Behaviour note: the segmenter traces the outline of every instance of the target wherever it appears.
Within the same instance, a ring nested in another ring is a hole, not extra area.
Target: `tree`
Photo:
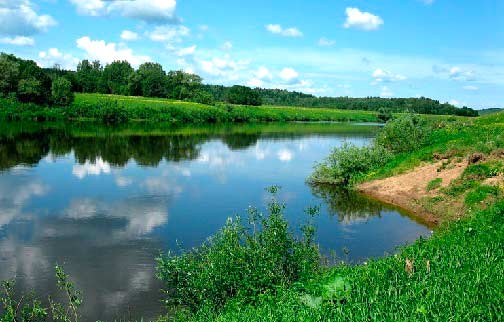
[[[104,68],[103,73],[103,78],[106,88],[107,93],[121,95],[128,95],[128,82],[131,75],[134,71],[129,62],[125,61],[114,61],[113,63],[109,64]]]
[[[130,94],[135,95],[142,95],[146,97],[166,97],[167,87],[167,83],[166,74],[161,65],[157,63],[152,63],[148,62],[143,64],[139,66],[138,70],[130,78],[129,86]]]
[[[52,101],[55,105],[64,106],[68,106],[73,102],[74,98],[74,93],[72,90],[72,85],[70,81],[63,77],[61,77],[54,80],[52,84],[51,90],[52,96]]]
[[[199,76],[194,74],[190,74],[183,71],[170,71],[167,76],[168,97],[181,100],[187,99],[193,97],[196,93],[202,86],[202,78]]]
[[[258,106],[262,104],[261,99],[259,93],[246,86],[235,85],[229,89],[227,96],[227,102],[234,104],[247,105]]]
[[[43,100],[44,95],[42,86],[41,82],[36,79],[32,77],[27,79],[21,79],[18,84],[17,95],[18,99],[22,102],[28,102],[41,103],[44,99]]]
[[[77,68],[76,77],[79,88],[82,92],[89,93],[93,93],[98,91],[100,82],[102,77],[103,69],[99,61],[95,61],[91,62],[87,60],[83,60],[78,64]]]
[[[19,63],[11,59],[9,59],[9,55],[2,53],[0,56],[0,92],[3,96],[7,96],[10,93],[15,93],[17,90],[17,86],[19,79]]]

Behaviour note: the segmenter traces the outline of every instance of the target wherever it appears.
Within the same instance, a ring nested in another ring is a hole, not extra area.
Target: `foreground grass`
[[[503,309],[504,303],[504,202],[500,201],[488,209],[469,215],[466,219],[438,229],[434,237],[429,240],[419,240],[414,245],[405,248],[396,256],[373,261],[361,266],[342,266],[331,269],[323,275],[315,277],[312,283],[295,288],[281,289],[274,295],[265,294],[256,306],[244,306],[239,303],[230,303],[219,315],[210,309],[202,310],[190,318],[195,321],[410,321],[501,321],[504,317]],[[336,277],[343,278],[348,286],[348,291],[335,300],[323,302],[313,307],[304,304],[302,299],[307,293],[317,297],[322,293],[325,285]],[[408,266],[407,261],[413,264]]]
[[[423,162],[432,162],[440,159],[460,162],[475,154],[481,154],[483,159],[468,167],[464,173],[447,188],[439,191],[438,201],[448,207],[455,203],[463,203],[465,214],[462,218],[446,222],[436,229],[432,238],[419,240],[412,245],[403,248],[394,256],[370,261],[364,265],[350,266],[344,264],[324,270],[307,281],[286,287],[281,287],[256,297],[253,306],[240,298],[231,299],[221,310],[206,305],[194,313],[176,315],[175,320],[210,321],[500,321],[504,319],[504,209],[503,186],[490,186],[484,183],[487,178],[500,178],[504,173],[504,168],[500,160],[504,155],[504,113],[469,121],[438,122],[425,144],[414,151],[394,154],[384,166],[359,176],[357,182],[386,177],[409,170]],[[328,290],[332,290],[331,296],[327,297]]]
[[[11,120],[87,120],[102,121],[108,123],[124,123],[128,121],[140,121],[163,122],[174,124],[181,124],[192,123],[196,124],[213,123],[275,122],[298,121],[341,121],[364,122],[378,122],[377,113],[373,112],[314,108],[280,107],[257,107],[233,105],[220,105],[212,106],[189,102],[165,99],[94,94],[76,94],[75,101],[68,108],[54,108],[42,107],[30,104],[22,104],[5,100],[0,100],[0,119]]]

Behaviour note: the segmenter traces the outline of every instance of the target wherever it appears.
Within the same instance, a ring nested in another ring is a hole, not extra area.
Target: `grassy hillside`
[[[374,122],[378,121],[377,113],[373,112],[314,108],[278,107],[256,107],[224,104],[213,106],[183,101],[163,99],[97,94],[77,94],[75,100],[70,107],[62,108],[41,107],[33,104],[23,104],[6,100],[0,100],[0,118],[8,120],[88,120],[101,121],[107,123],[124,123],[130,121],[140,121],[163,122],[174,124],[183,124],[224,123],[306,121],[337,121]]]

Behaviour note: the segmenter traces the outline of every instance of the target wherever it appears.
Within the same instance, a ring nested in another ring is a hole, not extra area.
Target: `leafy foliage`
[[[319,269],[319,252],[313,241],[314,231],[310,226],[303,227],[304,239],[298,239],[289,231],[287,222],[283,216],[285,205],[278,203],[274,196],[268,206],[268,215],[264,215],[254,208],[249,208],[248,225],[244,224],[240,218],[228,219],[224,228],[200,247],[186,252],[179,256],[169,253],[158,258],[158,276],[166,285],[166,303],[170,305],[180,305],[194,312],[207,304],[216,309],[221,308],[231,299],[246,303],[255,302],[260,294],[274,294],[276,288],[289,286],[296,282],[309,278]],[[278,187],[273,187],[268,190],[274,195],[278,191]]]
[[[386,149],[378,145],[359,147],[349,143],[345,143],[342,147],[334,149],[324,162],[318,165],[309,179],[311,183],[323,183],[336,184],[346,186],[350,185],[355,179],[371,170],[381,166],[391,159],[391,153]]]
[[[262,104],[261,99],[259,94],[248,87],[236,85],[231,87],[228,91],[226,101],[232,104],[244,105],[259,106]]]
[[[316,184],[325,183],[335,184],[343,186],[349,186],[357,179],[368,173],[385,165],[396,154],[413,151],[425,145],[428,138],[432,131],[431,127],[426,120],[416,115],[405,114],[387,123],[370,146],[360,147],[345,143],[342,147],[334,149],[324,162],[317,165],[313,173],[308,180],[309,181]]]
[[[432,130],[426,120],[415,114],[405,114],[392,121],[387,123],[383,129],[378,135],[376,139],[376,145],[381,146],[394,153],[409,152],[419,148],[425,144],[428,137]]]
[[[52,82],[51,90],[52,96],[52,102],[56,105],[62,106],[66,106],[70,105],[73,101],[75,97],[74,93],[72,90],[72,85],[70,81],[63,77],[60,77]]]
[[[18,300],[15,296],[14,291],[15,282],[11,281],[3,281],[1,284],[3,293],[0,298],[3,308],[3,314],[0,310],[0,322],[14,322],[18,321],[29,322],[42,322],[46,321],[61,322],[79,322],[79,308],[82,303],[82,299],[81,295],[64,271],[62,267],[56,265],[55,269],[58,288],[65,293],[68,302],[66,305],[55,301],[50,297],[48,298],[49,306],[45,306],[33,293],[22,295]]]

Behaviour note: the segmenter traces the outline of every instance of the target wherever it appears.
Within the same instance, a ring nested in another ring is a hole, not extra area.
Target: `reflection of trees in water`
[[[315,124],[269,124],[259,125],[255,124],[178,128],[171,129],[162,125],[159,127],[133,123],[116,128],[109,128],[102,125],[90,123],[69,123],[50,125],[35,123],[0,123],[0,170],[8,169],[20,164],[35,165],[43,158],[50,153],[55,156],[63,156],[74,151],[77,162],[83,165],[86,161],[94,162],[99,158],[115,166],[123,166],[131,159],[144,166],[156,166],[163,160],[172,161],[193,160],[199,157],[201,144],[213,139],[220,139],[232,150],[242,150],[256,145],[259,139],[279,140],[284,139],[295,139],[315,135],[326,136],[338,133],[343,137],[347,134],[357,137],[367,138],[372,132],[369,128],[345,125]]]
[[[21,134],[11,137],[0,136],[0,170],[5,170],[21,164],[33,166],[39,163],[41,159],[51,153],[56,156],[62,156],[74,151],[77,162],[83,164],[87,161],[95,162],[99,158],[115,166],[124,166],[131,159],[144,166],[156,166],[163,160],[172,161],[193,160],[198,158],[200,151],[200,145],[211,138],[207,135],[145,136],[117,136],[95,137],[74,137],[62,131],[42,131],[38,133]]]
[[[18,165],[36,165],[49,151],[49,138],[46,136],[42,136],[36,133],[28,133],[15,136],[4,137],[0,137],[0,170],[8,169]]]
[[[354,191],[329,185],[311,185],[312,193],[325,201],[330,215],[337,216],[341,222],[347,222],[367,220],[372,217],[379,216],[385,208],[383,204]]]

